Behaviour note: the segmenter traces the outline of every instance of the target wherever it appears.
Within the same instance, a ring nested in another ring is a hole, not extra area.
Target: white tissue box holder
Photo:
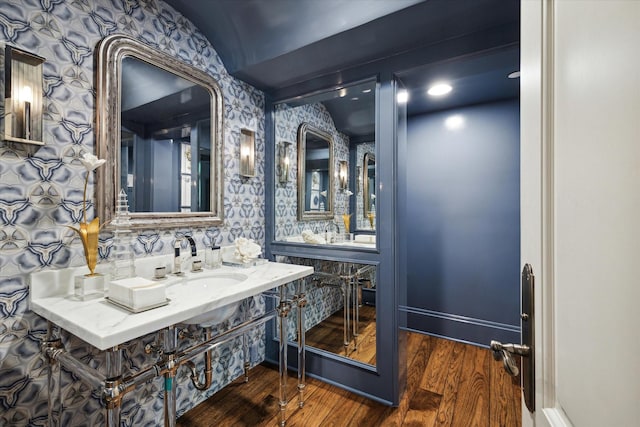
[[[110,282],[108,300],[112,303],[135,313],[166,305],[169,301],[166,297],[166,285],[139,277],[133,277]]]

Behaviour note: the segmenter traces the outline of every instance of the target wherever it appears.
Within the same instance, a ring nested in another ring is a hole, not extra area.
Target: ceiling
[[[506,75],[519,68],[519,1],[509,0],[164,0],[194,23],[213,45],[231,75],[247,82],[271,95],[273,99],[289,99],[293,96],[323,88],[342,86],[346,82],[357,80],[383,72],[395,73],[412,92],[408,107],[409,115],[518,96],[518,81],[506,80]],[[439,78],[450,79],[454,88],[449,97],[436,101],[424,96],[425,85]],[[334,101],[331,109],[353,112],[359,110],[370,112],[373,107],[373,97],[363,97],[359,103],[344,97]],[[360,122],[361,130],[344,127],[345,133],[354,136],[371,130],[371,122],[366,127]]]

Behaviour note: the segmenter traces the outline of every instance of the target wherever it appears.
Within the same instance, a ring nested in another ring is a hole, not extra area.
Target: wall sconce
[[[255,177],[255,132],[247,129],[241,129],[240,140],[240,150],[239,175],[246,177]]]
[[[281,142],[278,146],[277,153],[277,169],[276,171],[278,180],[280,184],[285,184],[289,181],[290,165],[290,159],[289,154],[291,143],[287,142]]]
[[[343,160],[339,162],[339,171],[338,175],[339,181],[339,186],[341,190],[345,190],[347,189],[348,179],[348,170],[347,161]]]
[[[4,45],[4,55],[1,55],[0,74],[3,70],[4,98],[4,114],[2,122],[2,138],[7,141],[44,145],[42,132],[43,90],[43,77],[42,64],[46,59],[8,45]]]

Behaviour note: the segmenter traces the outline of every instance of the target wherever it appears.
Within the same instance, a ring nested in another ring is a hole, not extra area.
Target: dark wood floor
[[[501,364],[493,360],[488,350],[410,332],[407,345],[408,365],[407,390],[397,408],[389,407],[313,379],[307,379],[305,407],[298,410],[296,398],[292,398],[287,408],[287,426],[337,426],[409,426],[413,427],[468,426],[492,426],[517,427],[521,425],[520,396],[519,387],[504,371]],[[251,380],[247,383],[236,381],[178,419],[178,425],[183,427],[216,426],[275,426],[278,422],[278,372],[271,367],[259,366],[251,371]],[[296,381],[292,375],[287,384],[291,392],[295,391]]]

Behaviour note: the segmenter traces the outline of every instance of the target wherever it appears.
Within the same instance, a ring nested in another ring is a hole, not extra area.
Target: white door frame
[[[571,425],[557,405],[556,399],[554,331],[554,244],[553,107],[553,0],[521,0],[521,7],[521,267],[530,262],[536,277],[535,298],[535,364],[536,376],[535,411],[532,415],[522,402],[522,426],[567,426]]]

